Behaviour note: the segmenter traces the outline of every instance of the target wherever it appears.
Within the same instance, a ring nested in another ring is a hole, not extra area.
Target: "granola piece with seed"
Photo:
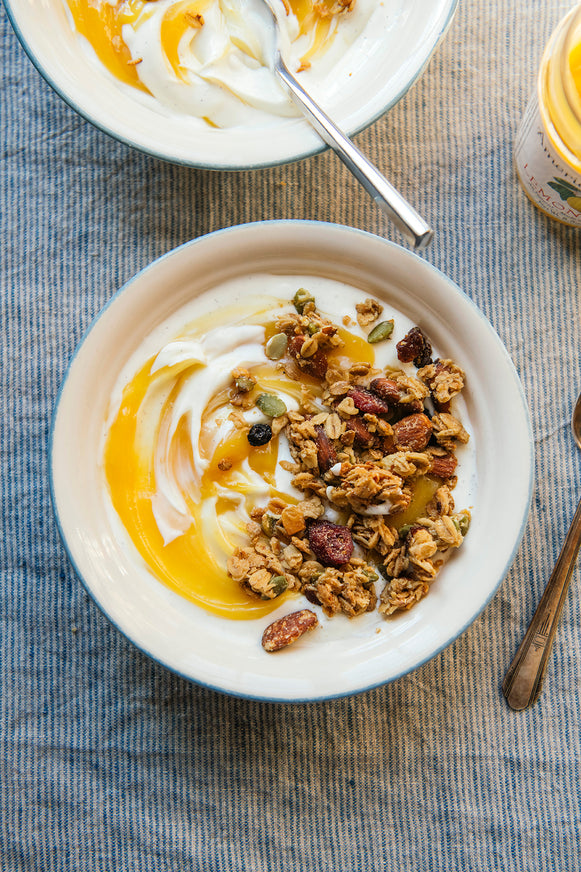
[[[441,405],[445,405],[461,392],[465,383],[465,375],[462,369],[450,359],[440,359],[433,363],[425,366],[418,371],[418,376],[428,387],[435,402]]]
[[[441,412],[432,417],[432,423],[434,435],[438,444],[451,451],[455,449],[455,443],[458,442],[465,444],[469,441],[469,435],[459,420],[449,413]]]
[[[300,368],[310,375],[319,379],[323,379],[327,371],[328,363],[328,358],[326,353],[320,348],[308,358],[301,356],[301,351],[307,338],[304,334],[301,334],[290,337],[288,348],[290,354],[297,362]]]
[[[403,362],[413,362],[417,368],[424,367],[431,363],[432,347],[427,337],[419,327],[415,325],[396,346],[398,359]]]
[[[422,598],[426,596],[429,590],[429,586],[427,582],[414,579],[408,577],[402,576],[393,579],[387,583],[380,597],[380,604],[377,610],[382,614],[388,616],[397,611],[408,610],[418,603]]]
[[[371,298],[367,298],[361,303],[357,303],[355,307],[357,314],[357,321],[360,327],[364,328],[369,325],[375,322],[383,312],[383,306],[375,300]]]
[[[268,652],[279,651],[295,642],[308,631],[318,626],[318,619],[315,613],[308,609],[304,609],[285,616],[271,623],[265,630],[262,637],[262,646]]]
[[[455,505],[453,496],[450,489],[447,485],[441,485],[426,506],[426,513],[429,518],[435,519],[443,515],[451,515],[454,511]]]
[[[310,548],[323,565],[337,567],[347,564],[352,555],[354,546],[351,532],[348,527],[340,525],[327,521],[316,521],[309,526],[308,537]]]

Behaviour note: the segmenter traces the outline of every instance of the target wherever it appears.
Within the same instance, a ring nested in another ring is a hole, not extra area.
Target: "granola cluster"
[[[287,411],[274,419],[276,433],[285,435],[293,462],[281,461],[281,465],[291,473],[293,486],[304,495],[302,500],[274,498],[265,506],[255,506],[247,526],[249,543],[237,549],[228,562],[228,574],[252,594],[271,599],[288,590],[301,592],[329,616],[342,612],[351,617],[376,609],[385,616],[410,608],[426,595],[448,551],[461,545],[471,520],[468,511],[456,512],[452,491],[456,485],[457,445],[468,442],[469,435],[451,410],[452,402],[464,387],[464,373],[451,359],[431,359],[431,345],[418,326],[397,345],[399,359],[408,363],[411,348],[419,364],[413,376],[401,369],[379,370],[359,361],[344,370],[330,354],[343,343],[337,327],[317,312],[314,299],[302,288],[294,298],[296,311],[280,315],[273,327],[286,337],[286,353],[276,364],[290,378],[301,383],[301,402],[298,411]],[[371,299],[357,305],[356,317],[361,327],[370,329],[382,315],[382,305]],[[401,524],[396,520],[416,507],[412,522]],[[381,322],[368,336],[391,334],[377,328],[390,322]],[[384,586],[379,595],[375,588],[381,578]]]

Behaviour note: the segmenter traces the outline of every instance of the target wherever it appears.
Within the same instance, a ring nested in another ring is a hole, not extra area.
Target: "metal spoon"
[[[581,543],[581,500],[580,500],[559,557],[528,629],[506,675],[502,686],[504,695],[510,707],[516,710],[522,710],[535,703],[539,696],[558,622]],[[574,440],[581,450],[581,393],[575,405],[571,424]]]
[[[290,93],[292,99],[327,145],[331,147],[364,188],[398,228],[413,244],[415,249],[424,249],[433,238],[433,231],[430,227],[393,186],[334,123],[302,87],[283,61],[280,50],[280,28],[273,0],[264,0],[273,20],[276,33],[276,39],[273,45],[272,69],[280,78]]]

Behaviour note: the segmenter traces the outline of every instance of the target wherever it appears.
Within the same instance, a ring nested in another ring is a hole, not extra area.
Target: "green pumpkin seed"
[[[462,513],[457,519],[454,519],[454,523],[457,524],[458,529],[462,536],[465,537],[469,529],[471,520],[470,515],[466,513]]]
[[[269,339],[266,345],[265,352],[267,357],[272,360],[278,360],[282,358],[286,352],[288,344],[288,337],[283,333],[277,333]]]
[[[236,388],[243,393],[248,393],[255,387],[256,383],[253,378],[241,376],[237,378],[236,377],[235,382]]]
[[[367,578],[369,583],[371,583],[377,581],[379,577],[377,573],[372,570],[368,568],[363,569],[364,574]]]
[[[311,293],[307,289],[303,288],[299,288],[295,294],[292,301],[296,309],[299,314],[303,314],[306,305],[310,302],[314,303],[315,300]]]
[[[287,408],[283,400],[273,394],[263,393],[257,397],[255,402],[257,407],[268,417],[275,418],[283,415],[287,412]]]
[[[274,533],[277,521],[275,517],[266,513],[261,517],[261,526],[263,531],[267,536],[271,537]]]
[[[273,576],[270,580],[269,586],[275,597],[279,596],[287,589],[288,585],[285,576]]]
[[[320,330],[320,325],[315,322],[310,322],[308,325],[308,333],[312,336],[319,332]]]
[[[412,526],[411,524],[406,524],[401,527],[398,532],[400,539],[402,539],[406,538],[410,531]]]
[[[389,339],[393,333],[394,325],[394,319],[389,320],[378,323],[368,335],[367,340],[369,343],[374,344]]]

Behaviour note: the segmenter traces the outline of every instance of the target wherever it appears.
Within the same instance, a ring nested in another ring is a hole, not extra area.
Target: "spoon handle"
[[[429,226],[405,199],[351,141],[331,120],[301,86],[278,55],[275,65],[276,71],[288,89],[294,101],[307,116],[312,125],[322,138],[335,152],[364,188],[398,228],[413,244],[415,249],[424,249],[433,238],[433,231]]]
[[[534,703],[538,698],[560,615],[581,543],[581,499],[580,501],[560,554],[525,636],[506,674],[502,687],[504,695],[510,707],[518,711],[525,709]]]

